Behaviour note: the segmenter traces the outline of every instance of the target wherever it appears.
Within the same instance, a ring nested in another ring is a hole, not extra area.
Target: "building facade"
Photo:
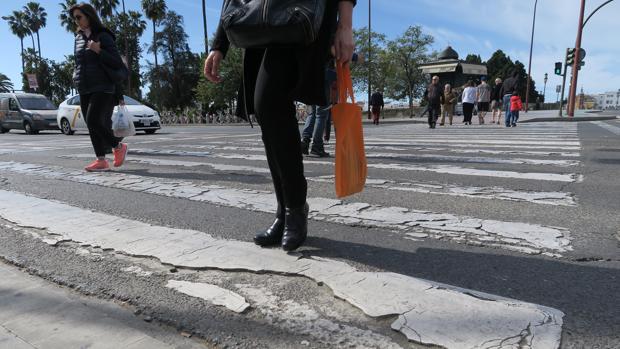
[[[601,94],[595,95],[597,109],[607,110],[608,109],[612,109],[616,110],[620,109],[620,90],[613,92],[608,92]]]

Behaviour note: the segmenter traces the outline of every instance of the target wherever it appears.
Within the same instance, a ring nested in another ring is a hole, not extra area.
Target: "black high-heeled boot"
[[[264,231],[260,231],[255,235],[254,240],[255,244],[262,246],[271,246],[281,244],[284,230],[285,226],[285,216],[280,205],[279,204],[276,213],[276,218],[272,225]]]
[[[285,226],[282,241],[282,248],[286,251],[291,251],[295,250],[303,244],[307,236],[307,226],[309,207],[306,202],[303,207],[295,208],[285,208]]]

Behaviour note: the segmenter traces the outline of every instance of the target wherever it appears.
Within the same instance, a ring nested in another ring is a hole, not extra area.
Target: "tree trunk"
[[[38,48],[39,58],[40,59],[42,58],[41,53],[40,45],[40,41],[39,32],[38,31],[36,32],[37,38],[37,44]]]
[[[156,22],[157,21],[153,20],[153,48],[154,52],[155,66],[157,72],[158,66],[157,50],[156,33]]]
[[[20,38],[21,48],[21,55],[22,69],[22,76],[24,75],[25,71],[24,51],[23,39],[24,38]]]

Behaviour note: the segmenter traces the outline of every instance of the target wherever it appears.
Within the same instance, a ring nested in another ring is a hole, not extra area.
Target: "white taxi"
[[[78,131],[83,131],[88,132],[87,125],[81,112],[80,101],[80,96],[76,95],[62,102],[58,108],[57,119],[58,125],[64,135],[71,135]],[[124,96],[124,100],[127,108],[132,118],[136,131],[143,131],[147,134],[154,134],[157,130],[161,129],[161,122],[159,113],[148,106],[144,105],[128,96]],[[114,113],[118,112],[118,107],[114,107]]]

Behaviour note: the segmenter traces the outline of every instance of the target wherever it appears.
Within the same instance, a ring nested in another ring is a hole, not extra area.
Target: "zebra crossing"
[[[433,240],[508,251],[520,255],[542,255],[552,258],[562,258],[573,250],[571,228],[529,219],[516,213],[510,219],[495,216],[483,208],[477,215],[463,214],[459,206],[472,200],[484,208],[499,204],[538,210],[569,209],[579,207],[579,198],[567,189],[584,181],[580,152],[581,144],[576,124],[527,124],[513,129],[477,126],[458,126],[430,131],[415,125],[389,126],[366,130],[365,138],[369,172],[366,192],[346,199],[336,199],[333,193],[333,158],[304,158],[309,184],[310,219],[315,222],[391,231],[404,241]],[[44,229],[41,239],[52,245],[68,241],[114,250],[136,256],[150,256],[171,265],[195,268],[211,268],[299,275],[328,286],[335,294],[371,317],[398,316],[390,326],[413,342],[452,348],[468,348],[527,344],[532,348],[558,348],[561,336],[563,312],[555,309],[392,273],[365,272],[340,261],[316,257],[300,259],[297,255],[286,255],[277,250],[261,249],[242,241],[226,240],[208,233],[160,226],[77,208],[61,202],[0,190],[0,217],[16,224]],[[0,174],[92,185],[100,187],[263,213],[274,213],[276,206],[270,181],[241,182],[228,179],[229,175],[270,178],[258,132],[240,134],[215,133],[206,135],[191,133],[129,139],[130,151],[125,167],[111,173],[84,173],[79,166],[93,156],[83,149],[89,144],[85,139],[60,146],[51,141],[29,151],[61,150],[54,158],[33,162],[0,157]],[[251,286],[237,288],[232,298],[231,312],[260,305]],[[188,284],[176,280],[169,287],[194,296],[205,293],[208,285]],[[439,200],[444,210],[429,209],[423,200],[408,203],[391,194]],[[175,175],[181,168],[184,173],[211,174],[222,177],[214,183]],[[389,341],[368,335],[369,341],[359,346],[400,347]],[[459,319],[465,311],[476,315],[465,331]],[[3,148],[1,155],[13,154],[19,143]],[[148,171],[150,175],[134,173],[136,169]],[[333,144],[327,144],[327,152],[334,153]]]

